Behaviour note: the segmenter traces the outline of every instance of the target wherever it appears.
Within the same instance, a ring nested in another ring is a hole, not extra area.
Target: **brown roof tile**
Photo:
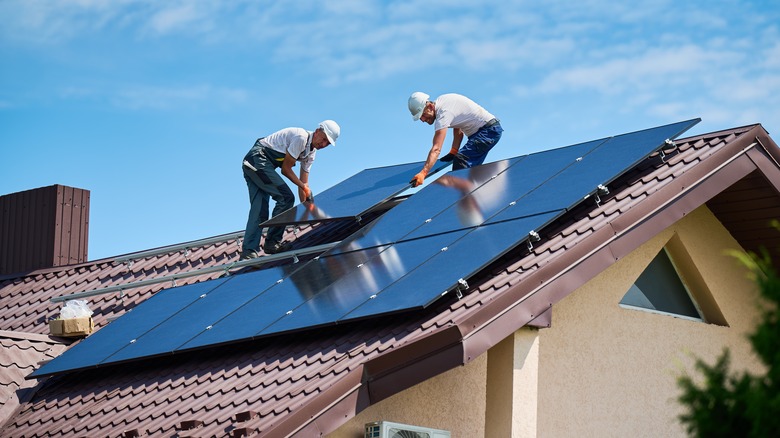
[[[0,331],[0,422],[7,420],[19,406],[21,402],[27,401],[33,394],[37,382],[24,380],[29,373],[38,367],[40,362],[54,358],[66,349],[66,345],[47,336],[5,331]]]

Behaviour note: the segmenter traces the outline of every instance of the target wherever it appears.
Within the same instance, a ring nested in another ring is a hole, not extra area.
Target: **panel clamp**
[[[664,145],[671,148],[677,148],[677,144],[673,141],[667,138],[664,142]],[[661,159],[662,162],[665,162],[666,155],[663,149],[659,149],[659,155]]]
[[[594,195],[594,199],[596,203],[597,206],[600,205],[601,201],[600,195],[605,195],[609,194],[609,189],[605,186],[601,184],[600,183],[597,187],[596,192]]]
[[[529,233],[529,238],[527,241],[527,247],[529,251],[533,251],[533,243],[531,242],[537,242],[541,240],[540,236],[536,231],[532,230]]]
[[[456,295],[458,299],[462,299],[463,295],[464,292],[468,290],[469,286],[467,282],[467,281],[462,278],[458,279],[457,285],[455,289]]]

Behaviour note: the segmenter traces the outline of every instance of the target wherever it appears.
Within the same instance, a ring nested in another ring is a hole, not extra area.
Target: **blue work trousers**
[[[488,153],[500,139],[503,131],[499,121],[495,120],[488,123],[471,136],[469,136],[467,142],[459,149],[458,153],[453,160],[453,170],[468,168],[479,165],[483,163]]]
[[[242,165],[244,177],[248,188],[250,207],[246,229],[242,246],[242,250],[259,250],[262,230],[259,225],[269,219],[269,200],[274,199],[273,217],[293,207],[295,198],[292,192],[280,175],[276,172],[276,168],[280,166],[285,155],[261,145],[258,140],[243,160],[257,170],[250,169],[246,164]],[[266,247],[282,241],[285,226],[269,227],[266,237]]]

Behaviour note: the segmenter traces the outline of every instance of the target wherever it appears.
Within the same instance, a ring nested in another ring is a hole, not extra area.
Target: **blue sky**
[[[335,119],[343,129],[337,146],[322,150],[312,170],[310,184],[315,194],[365,168],[423,160],[431,143],[433,127],[412,121],[405,104],[412,91],[423,91],[434,96],[452,91],[467,95],[501,119],[505,132],[490,161],[693,118],[703,118],[689,135],[761,122],[771,135],[780,125],[780,3],[773,1],[484,1],[376,1],[366,0],[308,1],[0,0],[0,195],[56,184],[91,190],[89,259],[96,259],[243,230],[249,205],[239,163],[256,138],[291,125],[313,130],[322,119]]]

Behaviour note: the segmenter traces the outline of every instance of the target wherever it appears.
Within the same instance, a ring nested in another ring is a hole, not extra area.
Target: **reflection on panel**
[[[445,293],[455,288],[461,278],[466,279],[497,259],[526,239],[530,230],[538,229],[556,217],[559,212],[551,212],[490,225],[481,226],[470,230],[451,242],[447,247],[386,288],[374,299],[366,300],[363,304],[344,316],[340,321],[367,317],[373,315],[399,311],[417,307],[426,307]]]
[[[485,180],[483,184],[475,184],[472,174],[483,172],[482,166],[451,172],[437,179],[434,184],[440,184],[457,193],[457,200],[441,211],[428,222],[425,223],[403,238],[410,239],[480,225],[542,185],[571,166],[575,165],[582,156],[605,141],[603,139],[521,157],[521,160],[507,161],[506,169]],[[543,212],[565,208],[566,206],[551,207],[528,204],[523,206],[523,214],[518,216],[529,216]],[[581,195],[585,193],[582,187],[572,186],[560,188]]]
[[[380,296],[383,289],[407,275],[419,265],[436,256],[441,250],[467,232],[461,231],[413,241],[408,241],[384,247],[376,247],[364,250],[367,260],[356,266],[346,275],[324,288],[318,290],[292,312],[257,334],[264,335],[327,324],[334,324],[353,309],[373,296]],[[344,254],[326,258],[326,263],[339,263]]]
[[[286,265],[277,269],[290,269],[282,281],[275,283],[261,294],[238,307],[226,317],[212,322],[212,329],[200,333],[181,347],[186,349],[253,338],[256,334],[301,305],[313,295],[347,275],[360,264],[366,262],[370,256],[364,250],[342,254],[335,258],[321,256],[302,265]]]
[[[373,246],[390,244],[402,240],[406,240],[408,235],[418,228],[425,227],[427,223],[433,222],[440,212],[461,201],[465,195],[473,188],[482,186],[507,170],[525,157],[520,157],[487,164],[473,168],[448,173],[434,181],[420,191],[373,222],[369,224],[345,240],[350,248],[368,248]],[[462,184],[444,184],[438,182],[443,178],[450,179],[451,175],[457,175],[464,180]],[[344,249],[336,248],[333,253]]]

